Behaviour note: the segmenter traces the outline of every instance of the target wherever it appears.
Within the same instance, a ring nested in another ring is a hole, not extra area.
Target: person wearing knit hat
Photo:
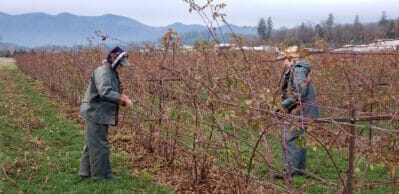
[[[114,48],[107,54],[106,59],[109,64],[111,64],[112,67],[115,68],[114,66],[119,64],[126,67],[130,66],[130,64],[127,59],[128,58],[128,54],[124,50],[117,46],[117,47]],[[115,60],[113,62],[113,57],[114,57],[116,56]],[[118,58],[119,57],[121,58]]]
[[[289,114],[294,114],[299,118],[298,123],[302,125],[299,129],[290,124],[283,124],[283,132],[282,136],[284,145],[282,151],[284,166],[284,174],[275,174],[275,178],[280,179],[287,178],[289,174],[292,176],[300,176],[305,174],[306,166],[306,151],[304,134],[303,134],[306,129],[306,125],[301,122],[304,118],[309,117],[314,119],[320,116],[320,112],[316,100],[316,95],[315,90],[311,82],[310,77],[311,68],[301,57],[298,46],[293,46],[288,48],[283,52],[280,53],[276,60],[282,60],[282,65],[286,70],[283,77],[282,94],[282,108]],[[297,145],[299,141],[301,145]]]
[[[79,175],[81,181],[91,177],[93,180],[118,178],[112,175],[109,158],[110,144],[107,138],[109,124],[116,126],[118,123],[118,114],[119,106],[132,107],[132,102],[127,96],[122,94],[121,84],[118,73],[122,68],[130,66],[128,59],[128,54],[122,49],[118,47],[114,47],[107,55],[106,60],[104,60],[103,65],[95,69],[90,79],[80,110],[80,115],[85,119],[84,142],[84,146],[82,156],[80,163]]]

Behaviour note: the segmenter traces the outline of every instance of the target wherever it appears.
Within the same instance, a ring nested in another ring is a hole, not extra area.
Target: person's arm
[[[97,91],[101,98],[107,101],[112,102],[116,104],[124,105],[126,101],[128,98],[127,97],[123,95],[123,96],[119,93],[113,90],[112,89],[112,85],[111,80],[113,75],[108,72],[104,71],[96,71],[94,75],[94,80]]]

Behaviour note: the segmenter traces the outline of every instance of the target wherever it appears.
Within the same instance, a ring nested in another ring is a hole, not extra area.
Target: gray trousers
[[[107,138],[108,129],[108,125],[95,123],[87,120],[85,121],[84,142],[84,146],[82,156],[80,164],[79,176],[86,176],[90,177],[94,180],[111,178],[112,176],[110,163],[109,158],[110,148],[110,144]]]
[[[306,168],[306,155],[305,140],[303,136],[300,136],[304,133],[303,129],[293,128],[292,130],[290,124],[284,124],[283,129],[283,135],[286,143],[288,155],[288,158],[290,163],[291,169],[290,168],[291,174],[295,174],[299,172],[304,171]],[[287,173],[288,171],[288,165],[285,153],[284,146],[283,144],[283,155],[284,169]]]

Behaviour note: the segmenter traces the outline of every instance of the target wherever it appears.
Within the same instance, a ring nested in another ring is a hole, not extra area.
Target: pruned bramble
[[[277,53],[237,50],[222,50],[211,45],[220,43],[216,33],[219,29],[217,21],[225,22],[224,15],[219,12],[225,5],[215,6],[210,0],[205,6],[199,6],[193,1],[188,1],[191,10],[199,13],[209,28],[211,40],[197,43],[196,50],[188,52],[183,49],[178,34],[169,30],[162,40],[163,49],[132,50],[129,54],[129,60],[133,65],[120,73],[126,95],[131,96],[135,102],[132,110],[121,111],[122,124],[121,135],[114,139],[131,155],[135,149],[127,143],[129,138],[143,145],[155,162],[161,162],[160,168],[169,168],[168,177],[175,173],[182,175],[170,182],[180,191],[208,192],[292,192],[330,192],[334,193],[355,191],[362,192],[394,192],[398,190],[399,133],[398,113],[399,107],[399,53],[395,52],[362,54],[321,52],[308,54],[304,57],[312,66],[312,82],[317,92],[317,103],[321,107],[322,117],[315,120],[294,116],[281,111],[280,89],[283,69],[279,61],[273,61]],[[82,49],[78,51],[52,52],[34,51],[16,56],[18,68],[35,79],[42,80],[44,85],[66,99],[73,105],[80,104],[91,73],[100,64],[105,55],[100,47],[95,49]],[[282,172],[280,125],[288,123],[300,128],[305,122],[308,127],[305,132],[307,152],[307,176],[279,181],[273,179],[273,173]],[[204,15],[207,8],[213,10],[211,18]],[[237,36],[234,43],[241,47],[241,40]]]
[[[267,173],[282,171],[279,126],[283,122],[289,122],[300,127],[297,117],[273,110],[279,109],[280,99],[279,84],[283,70],[278,62],[260,62],[275,57],[256,52],[247,52],[247,63],[234,51],[225,52],[225,56],[203,51],[183,52],[177,45],[164,53],[155,51],[145,54],[131,51],[129,59],[134,66],[120,73],[128,95],[136,101],[134,108],[123,113],[123,126],[143,138],[137,138],[172,167],[184,161],[192,168],[192,190],[199,189],[199,185],[207,184],[208,191],[216,190],[245,191],[252,189],[273,189],[277,192],[290,190],[287,184],[275,180]],[[292,191],[310,190],[314,184],[328,183],[325,190],[342,191],[346,188],[347,154],[349,140],[354,137],[353,189],[371,189],[375,187],[389,187],[396,188],[397,176],[394,170],[397,166],[398,154],[398,124],[397,120],[399,92],[398,63],[399,55],[359,55],[322,53],[305,58],[313,65],[312,80],[318,95],[318,103],[322,109],[322,118],[314,121],[308,119],[307,145],[312,148],[310,152],[321,157],[316,159],[308,155],[308,173],[314,178],[308,178],[303,185],[292,184]],[[84,49],[79,51],[57,52],[30,52],[16,57],[18,68],[36,79],[43,81],[44,85],[66,99],[73,105],[80,105],[91,72],[100,65],[104,55],[100,49]],[[384,165],[388,176],[376,182],[367,174],[373,174],[377,167]],[[327,165],[331,169],[329,174],[320,173]],[[217,177],[225,179],[212,182]],[[353,126],[356,130],[348,131]],[[332,68],[331,61],[335,63]]]

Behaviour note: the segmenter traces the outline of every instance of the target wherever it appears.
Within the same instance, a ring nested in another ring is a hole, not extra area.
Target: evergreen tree
[[[326,24],[327,26],[327,40],[332,41],[334,40],[333,33],[333,29],[334,19],[335,19],[332,13],[329,14]]]
[[[363,42],[363,26],[360,22],[359,20],[359,16],[357,15],[356,14],[355,19],[353,26],[352,35],[353,38],[352,38],[355,43],[358,43]]]
[[[355,17],[354,26],[361,25],[360,20],[359,22],[359,17],[357,14]]]
[[[327,26],[331,28],[332,27],[334,23],[334,19],[335,19],[332,13],[329,13],[329,15],[327,21]]]
[[[380,17],[379,25],[383,27],[385,27],[388,23],[387,16],[385,11],[383,11],[382,14],[381,19]]]
[[[324,36],[324,32],[321,26],[319,25],[321,24],[317,24],[315,27],[315,34],[317,39],[325,37]]]
[[[393,20],[389,20],[387,23],[385,30],[385,36],[386,38],[390,38],[390,39],[395,37],[395,22]]]
[[[273,24],[271,17],[269,17],[267,21],[267,28],[266,35],[267,39],[271,40],[270,39],[272,38]]]
[[[399,17],[396,21],[396,38],[399,38]]]
[[[387,36],[389,29],[388,30],[389,26],[388,25],[389,21],[387,20],[387,16],[385,11],[383,11],[379,22],[380,30],[379,36],[382,36],[380,37],[385,38]]]
[[[259,21],[257,29],[257,32],[259,36],[262,40],[266,40],[267,38],[266,33],[267,29],[265,20],[263,19],[265,18],[261,18]]]

